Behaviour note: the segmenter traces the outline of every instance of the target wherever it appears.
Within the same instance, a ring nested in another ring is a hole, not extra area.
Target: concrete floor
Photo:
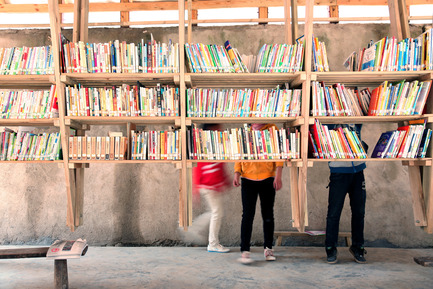
[[[257,261],[251,265],[238,264],[239,248],[232,248],[232,252],[227,254],[207,253],[205,247],[90,247],[86,255],[78,259],[68,260],[69,288],[187,288],[191,289],[200,288],[361,288],[433,288],[433,267],[424,267],[414,262],[413,257],[433,257],[433,249],[408,249],[366,248],[368,264],[356,264],[346,247],[339,248],[339,263],[332,265],[325,263],[324,249],[317,247],[275,247],[276,262],[264,262],[263,249],[256,247],[252,248],[252,257]],[[18,259],[0,260],[0,288],[53,288],[53,261],[42,258]],[[10,246],[0,246],[0,248],[17,248]]]

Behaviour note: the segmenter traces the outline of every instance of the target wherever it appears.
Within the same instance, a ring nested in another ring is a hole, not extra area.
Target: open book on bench
[[[74,241],[61,240],[57,240],[50,246],[46,255],[47,259],[68,259],[79,258],[84,255],[87,251],[88,247],[86,240],[80,238]]]

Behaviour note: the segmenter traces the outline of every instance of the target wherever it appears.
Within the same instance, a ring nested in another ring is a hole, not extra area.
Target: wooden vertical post
[[[291,20],[290,13],[289,0],[284,0],[284,11],[285,27],[284,31],[285,39],[285,43],[288,44],[293,44],[294,40],[293,42],[291,23],[292,25]]]
[[[185,83],[185,53],[184,49],[185,39],[185,0],[178,0],[179,22],[179,53],[180,57],[179,68],[180,90],[181,103],[180,107],[181,111],[181,146],[182,154],[180,178],[179,205],[179,225],[185,229],[186,231],[189,224],[188,209],[188,186],[187,182],[188,176],[186,155],[187,157],[186,142],[186,122]]]
[[[127,25],[123,24],[130,21],[130,15],[129,11],[121,11],[120,14],[120,20],[122,23],[121,27],[124,28],[129,28],[129,25]],[[121,0],[121,3],[128,3],[131,1],[127,0]]]
[[[408,19],[408,15],[406,7],[406,3],[405,0],[388,0],[389,13],[390,17],[390,36],[396,37],[398,41],[400,41],[406,38],[410,37],[410,33]]]
[[[415,221],[415,226],[426,226],[427,222],[425,212],[425,204],[424,200],[422,184],[420,170],[420,166],[413,166],[409,165],[408,170],[409,174],[410,184],[412,195],[412,203]]]
[[[334,18],[334,17],[338,19],[339,17],[339,6],[337,5],[333,5],[329,6],[329,16],[333,18]],[[329,23],[334,24],[338,24],[339,22],[339,20],[335,20],[337,21],[332,21]]]
[[[292,166],[289,168],[290,172],[290,186],[291,198],[292,220],[292,226],[296,228],[300,228],[300,219],[299,210],[300,206],[299,202],[298,185],[298,167],[296,167],[293,163]]]
[[[298,13],[297,0],[291,0],[291,18],[292,40],[292,44],[295,44],[295,42],[298,37]]]
[[[69,130],[66,130],[65,123],[65,92],[64,85],[60,80],[60,42],[59,44],[61,31],[60,28],[58,1],[56,0],[49,0],[48,3],[50,19],[50,25],[54,62],[54,70],[56,82],[56,87],[58,98],[60,129],[62,150],[63,154],[63,162],[65,174],[65,178],[67,199],[67,213],[66,224],[73,232],[75,229],[75,220],[74,216],[75,214],[74,208],[75,196],[75,178],[71,177],[70,171],[68,165]]]
[[[310,83],[311,75],[312,52],[313,22],[313,10],[314,4],[313,0],[306,0],[306,9],[304,33],[305,48],[304,59],[306,78],[302,85],[302,106],[301,110],[304,123],[301,127],[301,153],[302,167],[299,168],[298,184],[299,202],[299,215],[300,219],[298,229],[301,233],[305,231],[305,226],[308,221],[307,218],[307,182],[308,160],[308,136],[309,114]]]
[[[261,21],[261,19],[267,19],[268,17],[268,7],[258,7],[258,16],[259,20],[258,24],[268,24],[268,22],[266,21]]]
[[[424,166],[423,169],[423,185],[424,197],[426,201],[426,213],[427,225],[424,229],[428,234],[433,234],[433,170],[432,166]],[[430,90],[427,103],[426,104],[426,114],[433,114],[433,101],[431,101],[433,98],[433,90]],[[427,153],[427,157],[433,157],[433,145],[430,144]],[[427,128],[433,129],[433,123],[427,123]],[[433,79],[433,73],[430,74],[430,79]]]
[[[85,44],[88,40],[88,24],[89,4],[89,0],[81,0],[82,2],[81,6],[80,27],[80,40],[84,42]],[[80,0],[76,0],[78,1]]]
[[[192,21],[193,17],[192,12],[192,0],[188,0],[187,5],[188,14],[187,29],[187,43],[192,43]]]
[[[82,4],[81,0],[78,0],[74,1],[74,14],[73,33],[72,42],[76,43],[80,40],[80,36],[81,12],[81,4]]]
[[[408,10],[408,6],[406,6],[406,0],[398,0],[399,12],[399,17],[401,25],[401,31],[402,37],[403,39],[410,38],[410,33],[408,16],[409,14]]]

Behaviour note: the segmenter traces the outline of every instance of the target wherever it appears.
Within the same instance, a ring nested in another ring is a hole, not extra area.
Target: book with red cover
[[[371,95],[368,112],[368,116],[372,116],[376,115],[376,111],[378,100],[381,94],[383,84],[378,87],[372,90]]]

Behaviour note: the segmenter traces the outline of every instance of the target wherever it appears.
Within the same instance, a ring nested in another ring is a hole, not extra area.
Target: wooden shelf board
[[[339,71],[337,72],[313,72],[311,76],[311,80],[324,81],[326,85],[331,85],[337,83],[341,83],[349,85],[362,85],[366,86],[373,85],[377,85],[385,81],[394,82],[403,80],[410,81],[418,79],[425,79],[423,80],[431,79],[432,71],[406,71],[384,72],[362,72]]]
[[[141,124],[145,125],[146,124],[171,124],[175,125],[176,122],[180,122],[180,117],[110,117],[104,116],[82,117],[68,116],[64,119],[73,122],[81,124],[98,125],[123,125],[128,123]]]
[[[54,75],[0,75],[0,86],[3,90],[3,88],[27,88],[32,89],[49,88],[51,85],[56,83]]]
[[[55,126],[55,122],[58,122],[58,118],[54,118],[50,119],[0,119],[0,126],[47,126],[47,127],[51,126]]]
[[[14,163],[27,163],[25,164],[34,163],[47,163],[54,164],[63,163],[63,160],[56,160],[52,161],[46,160],[35,160],[31,161],[0,161],[0,163],[4,163],[2,164],[9,163],[7,164]]]
[[[223,160],[187,160],[188,163],[208,162],[224,162],[228,163],[237,162],[286,162],[291,160],[285,159],[265,159],[255,160],[237,159],[238,160],[230,159],[227,159]]]
[[[288,123],[293,122],[298,118],[294,117],[187,117],[186,119],[191,121],[195,123]]]
[[[429,119],[429,115],[406,115],[404,116],[323,116],[309,117],[309,125],[314,124],[314,119],[318,119],[322,124],[338,124],[359,123],[370,123],[393,122],[398,122],[412,120],[425,119]]]
[[[178,81],[179,77],[179,73],[65,73],[61,75],[61,81],[66,84],[73,85],[79,83],[83,85],[88,85],[109,86],[125,84],[136,85],[137,81],[144,85],[155,85],[159,83],[163,85],[175,85]]]
[[[294,82],[298,85],[302,76],[305,76],[305,72],[298,72],[296,73],[187,73],[185,76],[187,86],[192,87],[227,88],[243,88],[247,87],[262,88],[275,88],[278,84],[281,88],[286,82],[290,83]]]
[[[335,161],[339,162],[340,161],[344,162],[351,161],[355,161],[376,162],[392,162],[396,161],[407,162],[405,161],[412,162],[428,163],[433,159],[431,158],[421,158],[423,159],[415,158],[376,158],[356,159],[321,159],[309,158],[308,161],[317,162],[324,162]]]
[[[166,163],[173,164],[182,162],[180,161],[182,160],[69,160],[69,163],[77,163],[81,164],[85,163],[94,164],[110,163],[117,164],[136,164],[155,163],[162,163],[160,164]]]

